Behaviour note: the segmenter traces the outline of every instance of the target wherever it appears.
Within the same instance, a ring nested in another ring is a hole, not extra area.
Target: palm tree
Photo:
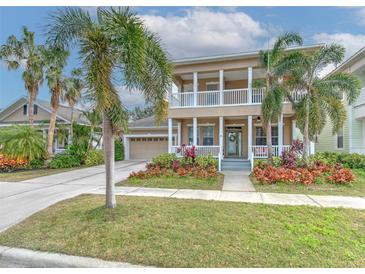
[[[26,159],[29,161],[36,159],[43,159],[46,153],[45,148],[45,141],[42,134],[39,129],[34,127],[26,126],[15,125],[5,129],[0,130],[0,152],[4,154],[13,158],[22,159]]]
[[[88,143],[88,147],[89,149],[93,147],[92,146],[95,136],[95,129],[100,128],[100,127],[102,123],[102,118],[99,112],[96,111],[96,109],[91,109],[91,110],[83,112],[84,116],[86,117],[89,122],[90,126],[90,133]],[[96,146],[100,143],[101,135],[100,138],[95,141],[97,141],[97,145]]]
[[[127,8],[107,9],[98,7],[96,19],[92,19],[89,13],[79,8],[68,8],[59,11],[52,16],[52,21],[48,29],[49,37],[48,42],[52,44],[67,47],[74,45],[79,45],[79,53],[85,73],[87,94],[97,111],[102,114],[103,126],[103,137],[106,174],[106,207],[111,208],[117,207],[114,191],[114,135],[127,129],[128,118],[126,109],[122,106],[120,98],[114,83],[119,83],[130,89],[138,89],[142,91],[147,102],[154,104],[157,121],[161,119],[166,113],[167,103],[165,99],[166,91],[171,84],[171,66],[165,53],[160,45],[159,39],[145,27],[139,17]]]
[[[43,50],[42,53],[45,65],[46,71],[46,78],[47,82],[51,95],[51,106],[52,110],[49,125],[47,146],[48,158],[51,158],[53,155],[53,151],[54,133],[56,124],[57,112],[59,107],[60,101],[66,89],[66,85],[67,81],[62,74],[63,70],[66,65],[66,61],[70,53],[60,47],[50,47]]]
[[[284,56],[286,48],[293,45],[302,45],[303,41],[300,35],[296,33],[285,33],[278,38],[274,44],[273,48],[270,50],[262,50],[259,54],[261,64],[267,69],[266,74],[266,92],[261,107],[261,111],[263,123],[266,133],[266,139],[268,151],[268,158],[269,162],[272,162],[272,122],[278,119],[281,113],[285,92],[277,76],[274,72],[276,66]]]
[[[74,113],[74,108],[75,106],[78,102],[81,96],[81,91],[83,87],[83,82],[81,78],[82,73],[81,69],[73,69],[71,73],[71,77],[66,80],[68,80],[66,84],[66,91],[63,97],[63,100],[67,102],[71,109],[71,121],[70,134],[70,138],[69,143],[71,144],[73,139],[73,135]]]
[[[302,97],[299,102],[295,102],[289,94],[288,98],[292,102],[297,114],[297,124],[303,134],[304,151],[303,158],[306,164],[309,153],[309,146],[310,140],[315,140],[322,130],[326,122],[328,116],[332,123],[334,133],[338,131],[343,125],[346,118],[346,111],[342,99],[344,93],[349,104],[353,103],[359,95],[361,88],[360,80],[355,76],[348,73],[342,72],[333,73],[327,77],[321,78],[320,73],[325,67],[331,64],[338,64],[343,60],[345,50],[343,46],[335,44],[322,46],[313,53],[300,52],[296,51],[290,53],[282,59],[280,63],[276,68],[277,75],[287,75],[286,86],[290,89],[300,93]]]
[[[36,45],[34,39],[34,32],[30,32],[26,27],[23,27],[21,40],[19,40],[13,35],[9,36],[6,43],[0,47],[0,58],[6,63],[9,70],[15,70],[19,68],[23,70],[22,76],[28,95],[28,117],[30,126],[33,126],[34,121],[33,114],[33,103],[37,96],[39,88],[43,81],[43,64],[41,56],[41,50],[42,46]]]

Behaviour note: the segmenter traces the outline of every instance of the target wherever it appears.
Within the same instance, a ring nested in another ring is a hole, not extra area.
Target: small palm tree
[[[275,67],[284,56],[286,48],[293,45],[302,45],[303,41],[300,35],[296,33],[285,33],[276,40],[272,49],[259,52],[261,64],[267,69],[266,74],[266,92],[261,106],[261,110],[263,123],[266,133],[266,139],[268,151],[268,160],[272,163],[272,122],[278,119],[282,110],[282,106],[285,94],[285,91],[282,86],[277,75],[275,75]]]
[[[19,41],[14,35],[8,37],[6,44],[2,45],[0,49],[0,58],[6,63],[9,70],[23,69],[22,77],[28,94],[28,117],[30,126],[33,126],[34,121],[33,110],[33,103],[37,96],[39,88],[43,81],[43,62],[41,56],[41,46],[36,45],[34,39],[34,32],[30,32],[26,27],[23,27],[22,37]]]
[[[127,8],[107,9],[98,7],[96,19],[92,19],[89,13],[79,8],[69,8],[59,11],[52,16],[52,21],[48,30],[49,36],[48,40],[50,44],[66,47],[78,45],[80,49],[79,53],[82,60],[82,66],[85,73],[86,88],[88,92],[88,96],[98,112],[102,114],[103,126],[103,138],[106,173],[106,207],[111,208],[117,207],[114,191],[114,136],[120,132],[127,130],[128,118],[126,109],[122,106],[120,97],[114,84],[117,80],[123,85],[131,89],[135,88],[142,91],[147,101],[152,103],[155,107],[156,118],[160,120],[166,114],[167,104],[165,98],[167,89],[171,84],[171,66],[160,44],[159,40],[154,34],[147,30],[140,18]]]
[[[346,111],[342,100],[343,94],[346,94],[347,101],[350,105],[355,101],[359,94],[361,89],[361,82],[356,76],[343,72],[338,72],[323,78],[319,77],[321,71],[327,66],[331,64],[338,64],[343,60],[345,50],[343,46],[335,44],[322,46],[313,53],[300,52],[296,51],[290,53],[282,59],[280,63],[276,67],[276,73],[279,75],[287,75],[286,87],[302,94],[302,98],[299,102],[295,102],[289,94],[288,98],[292,102],[297,113],[297,124],[303,134],[304,151],[303,156],[304,161],[307,162],[307,157],[309,154],[309,146],[310,140],[315,140],[322,130],[326,122],[328,116],[333,124],[333,132],[337,132],[342,127],[346,117]]]
[[[100,140],[101,136],[99,139],[95,140],[95,131],[96,129],[101,127],[102,123],[102,118],[99,112],[98,112],[94,109],[91,110],[83,112],[84,116],[86,117],[90,124],[90,134],[88,142],[88,147],[89,149],[92,148],[93,141],[97,141],[97,145],[96,146],[100,143]]]
[[[48,135],[48,141],[47,146],[48,158],[53,157],[53,151],[54,135],[56,123],[57,113],[59,107],[60,101],[66,89],[66,85],[67,81],[62,74],[63,70],[66,65],[66,61],[70,53],[60,47],[50,47],[43,50],[42,55],[44,60],[46,71],[46,78],[47,82],[51,95],[51,104],[52,110],[49,124]]]
[[[0,131],[0,152],[13,158],[22,159],[26,159],[29,161],[36,159],[42,159],[46,154],[45,145],[45,141],[42,134],[39,129],[28,126],[23,126],[17,125],[4,129]]]
[[[71,78],[70,76],[67,80],[66,87],[66,91],[63,97],[63,100],[67,102],[71,109],[71,121],[70,134],[70,138],[69,143],[71,144],[73,139],[73,135],[74,113],[74,109],[76,104],[77,104],[81,97],[81,93],[83,86],[83,82],[81,78],[82,73],[81,69],[73,69],[71,73]]]

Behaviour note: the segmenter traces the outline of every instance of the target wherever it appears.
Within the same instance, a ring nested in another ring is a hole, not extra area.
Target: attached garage
[[[135,137],[129,138],[129,158],[132,159],[151,159],[156,156],[160,154],[165,153],[168,151],[168,137],[164,137],[160,136],[162,137]]]

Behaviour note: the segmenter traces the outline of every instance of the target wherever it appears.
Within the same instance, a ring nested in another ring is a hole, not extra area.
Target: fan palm
[[[280,61],[283,58],[286,48],[293,45],[302,45],[303,41],[300,35],[296,33],[285,33],[276,40],[272,49],[270,50],[260,51],[259,55],[261,64],[267,69],[266,74],[266,92],[262,102],[261,109],[262,119],[266,134],[266,140],[268,151],[268,160],[272,163],[272,122],[280,116],[285,93],[283,87],[279,82],[279,78],[275,74],[275,67]]]
[[[70,138],[69,143],[72,143],[73,137],[74,112],[75,105],[77,104],[81,96],[81,91],[83,87],[83,82],[81,78],[81,73],[82,73],[81,69],[74,69],[71,73],[71,77],[70,77],[66,80],[68,80],[66,84],[66,92],[64,93],[63,100],[67,102],[71,109],[71,121],[70,134]]]
[[[37,96],[39,88],[43,81],[43,62],[41,56],[41,46],[36,45],[34,39],[34,32],[29,31],[26,27],[23,27],[21,40],[19,40],[13,35],[9,36],[6,43],[0,47],[0,58],[6,63],[9,70],[15,70],[19,68],[23,70],[22,76],[28,95],[28,117],[30,126],[33,126],[34,121],[33,110],[33,103]]]
[[[53,156],[53,151],[54,135],[56,123],[57,113],[59,107],[60,101],[66,89],[67,79],[62,75],[64,67],[66,66],[66,61],[70,53],[60,47],[50,47],[43,50],[42,55],[44,60],[46,71],[46,78],[47,82],[51,95],[51,102],[50,100],[52,110],[49,124],[47,144],[47,150],[49,158]]]
[[[296,51],[290,53],[282,59],[280,63],[276,68],[277,75],[287,75],[286,86],[290,89],[302,94],[299,102],[295,102],[289,94],[288,98],[292,102],[297,114],[297,124],[303,134],[304,151],[303,156],[306,163],[309,152],[309,146],[310,140],[315,140],[321,132],[329,116],[332,123],[334,133],[338,131],[343,125],[346,118],[346,111],[342,99],[344,93],[349,104],[353,103],[359,95],[361,88],[361,82],[356,76],[343,72],[337,72],[323,78],[319,77],[324,68],[331,64],[338,64],[343,60],[345,50],[343,46],[335,44],[322,46],[313,53],[300,52]]]
[[[167,104],[165,99],[166,91],[171,84],[171,66],[164,51],[160,45],[159,39],[145,27],[139,17],[127,8],[107,9],[98,7],[96,19],[92,19],[89,13],[79,8],[70,8],[61,10],[52,16],[52,21],[48,30],[50,34],[48,42],[52,44],[67,47],[74,45],[79,45],[79,53],[85,73],[85,79],[88,96],[98,112],[102,113],[103,127],[103,136],[106,172],[106,206],[113,209],[116,205],[114,190],[114,136],[127,128],[128,121],[127,110],[122,106],[121,101],[113,80],[118,82],[130,89],[138,89],[142,91],[146,100],[154,105],[157,119],[160,120],[166,114]]]

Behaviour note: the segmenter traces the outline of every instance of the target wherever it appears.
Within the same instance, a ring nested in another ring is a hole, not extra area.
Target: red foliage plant
[[[334,183],[339,184],[347,184],[355,181],[355,177],[352,172],[351,169],[345,168],[338,168],[334,169],[331,175],[327,177],[328,180]]]
[[[8,171],[17,169],[22,168],[24,168],[28,163],[26,160],[22,159],[15,159],[9,158],[2,154],[0,154],[0,170],[3,171]]]

